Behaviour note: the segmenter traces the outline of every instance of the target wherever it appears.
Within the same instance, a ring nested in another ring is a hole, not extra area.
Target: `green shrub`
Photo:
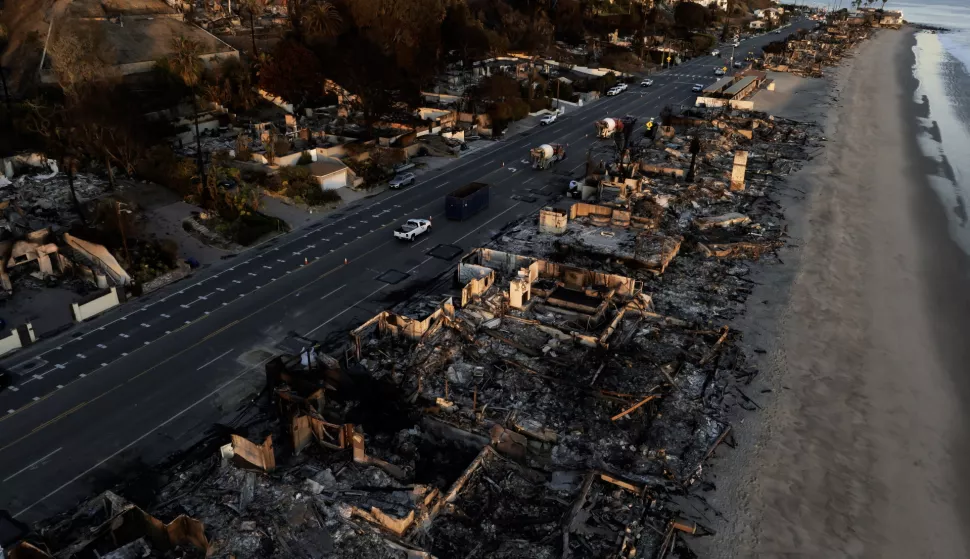
[[[273,181],[269,181],[269,189],[286,196],[299,204],[307,204],[312,206],[338,202],[342,199],[336,192],[322,190],[317,180],[306,167],[282,167]]]
[[[136,174],[140,177],[155,183],[168,187],[184,197],[191,195],[193,191],[193,179],[196,175],[196,165],[191,159],[178,156],[166,145],[160,145],[153,148],[140,160],[136,164]]]
[[[174,240],[167,238],[158,241],[158,248],[165,261],[171,269],[177,266],[179,250],[178,244]]]
[[[324,190],[318,186],[312,193],[308,192],[307,203],[311,205],[320,205],[332,203],[338,203],[343,200],[335,190]]]
[[[535,112],[551,108],[551,103],[549,98],[542,97],[540,98],[536,98],[529,102],[530,112]]]
[[[308,165],[313,162],[312,157],[308,151],[303,151],[299,159],[298,160],[297,165],[303,166],[304,165]]]
[[[289,141],[284,138],[276,138],[273,144],[273,149],[276,157],[283,156],[289,154],[292,147]]]
[[[558,89],[558,99],[571,100],[574,95],[574,92],[572,84],[560,82]],[[554,83],[550,88],[550,95],[555,97],[557,92],[557,88]]]
[[[493,122],[506,122],[513,119],[513,112],[510,103],[506,102],[502,102],[493,105],[489,108],[488,113]]]
[[[388,171],[380,165],[376,165],[372,160],[368,159],[362,161],[349,158],[344,161],[358,177],[364,179],[365,188],[372,188],[393,176],[393,172]]]
[[[281,220],[256,212],[243,215],[231,222],[220,224],[217,228],[222,235],[243,246],[248,246],[255,242],[265,235],[272,232],[284,232],[289,230],[288,225]]]
[[[717,40],[714,36],[707,34],[696,34],[691,37],[691,41],[693,52],[699,54],[707,52],[717,44]]]
[[[511,108],[513,120],[519,120],[528,116],[530,109],[529,103],[519,97],[518,99],[512,99],[508,102]]]

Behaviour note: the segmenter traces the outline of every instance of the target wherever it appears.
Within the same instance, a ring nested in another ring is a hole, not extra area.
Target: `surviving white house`
[[[334,190],[339,188],[353,186],[357,178],[354,172],[348,166],[338,159],[323,157],[318,157],[316,161],[312,162],[308,167],[311,173],[316,179],[323,190]]]
[[[296,166],[304,155],[308,155],[311,159],[310,163],[306,165],[310,172],[316,179],[323,190],[333,190],[343,187],[351,187],[358,186],[363,183],[363,179],[357,176],[355,172],[338,158],[326,156],[330,148],[315,148],[302,151],[295,151],[289,154],[276,157],[271,168],[279,167]],[[254,153],[251,160],[264,165],[270,165],[264,153]]]
[[[778,7],[772,7],[774,8],[758,9],[753,12],[756,17],[760,19],[767,19],[769,16],[777,21],[785,12],[784,8]]]

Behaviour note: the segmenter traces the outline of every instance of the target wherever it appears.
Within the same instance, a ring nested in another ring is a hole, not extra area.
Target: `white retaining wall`
[[[4,337],[0,338],[0,355],[4,355],[12,351],[33,343],[37,339],[30,322],[22,326],[22,327],[11,329],[10,334]]]
[[[716,107],[722,107],[726,105],[734,109],[745,110],[754,110],[754,105],[753,101],[733,100],[705,97],[696,97],[695,106]]]
[[[76,303],[72,303],[72,313],[76,322],[81,322],[87,319],[98,315],[120,304],[121,300],[118,294],[118,289],[113,287],[106,294],[102,296],[85,303],[80,304]]]
[[[19,334],[16,329],[12,329],[7,337],[0,338],[0,355],[8,353],[16,349],[23,347]]]

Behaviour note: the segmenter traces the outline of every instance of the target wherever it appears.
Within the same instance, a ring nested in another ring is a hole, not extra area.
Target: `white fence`
[[[0,355],[4,355],[10,352],[28,345],[36,341],[36,337],[33,330],[31,323],[26,323],[25,325],[12,329],[8,335],[0,339]]]
[[[117,288],[112,287],[105,294],[84,303],[72,303],[72,313],[76,322],[80,322],[98,315],[118,305],[122,302],[123,295],[120,295]]]

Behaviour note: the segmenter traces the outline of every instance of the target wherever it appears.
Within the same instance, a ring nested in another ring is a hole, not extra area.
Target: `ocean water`
[[[918,104],[919,124],[923,128],[918,138],[921,153],[937,164],[927,177],[934,192],[947,212],[951,236],[970,256],[970,0],[888,0],[884,8],[890,10],[902,10],[906,21],[948,29],[947,32],[922,31],[917,33],[914,47],[915,61],[912,71],[919,84],[912,100]],[[831,8],[849,6],[849,0],[833,1],[809,0],[809,4]],[[881,2],[877,1],[872,7],[881,7]]]
[[[948,213],[951,237],[970,255],[970,150],[970,3],[958,3],[954,0],[924,0],[920,2],[899,2],[893,7],[903,10],[907,21],[943,27],[951,30],[945,33],[923,32],[917,33],[914,49],[915,61],[912,71],[919,84],[914,96],[914,102],[920,104],[922,133],[919,138],[920,148],[924,155],[937,162],[937,169],[928,176],[930,184]]]

